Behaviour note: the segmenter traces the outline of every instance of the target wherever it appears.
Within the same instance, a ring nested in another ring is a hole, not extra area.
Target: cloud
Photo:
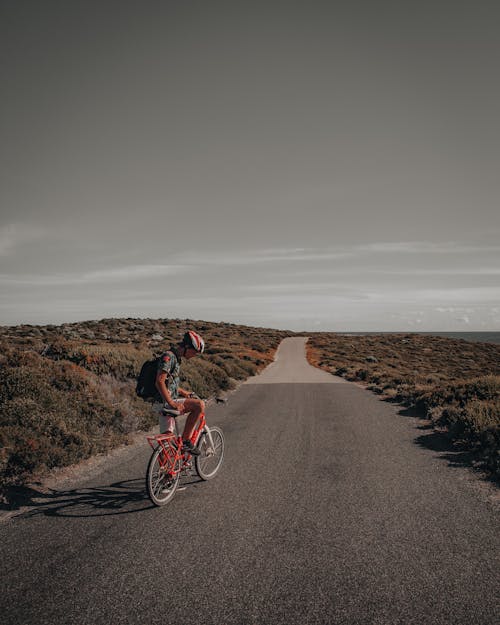
[[[353,300],[368,300],[370,296],[360,289],[353,286],[337,284],[330,282],[310,282],[273,283],[244,285],[241,286],[240,291],[244,293],[248,293],[250,297],[261,296],[265,297],[269,294],[275,294],[279,296],[289,295],[296,298],[315,296],[319,296],[332,297]]]
[[[385,253],[404,254],[426,253],[439,254],[468,254],[482,252],[500,252],[500,246],[487,246],[473,245],[466,243],[449,241],[442,242],[405,241],[407,242],[378,242],[356,246],[354,248],[361,252]]]
[[[493,276],[500,275],[500,267],[484,267],[476,269],[470,268],[431,269],[414,269],[410,268],[406,269],[362,269],[357,271],[363,271],[368,273],[372,273],[384,275],[413,276],[487,276],[491,275]]]
[[[88,285],[95,284],[125,282],[144,279],[143,280],[159,278],[166,276],[176,275],[185,271],[189,271],[192,268],[179,265],[137,265],[123,267],[98,270],[90,272],[68,274],[34,275],[35,274],[16,276],[0,275],[0,284],[15,286],[62,286],[84,284]]]
[[[172,275],[176,275],[190,269],[189,267],[180,265],[171,265],[151,264],[149,265],[138,265],[125,267],[104,269],[86,273],[81,276],[81,281],[88,283],[113,282],[117,281],[154,278]]]
[[[200,266],[211,265],[227,266],[248,265],[252,265],[270,263],[287,263],[297,261],[301,261],[312,262],[334,260],[352,257],[352,252],[348,250],[311,249],[295,248],[290,249],[282,248],[271,250],[252,250],[230,251],[211,253],[195,253],[191,252],[177,255],[175,259],[183,264]]]
[[[478,246],[455,242],[444,242],[436,243],[417,241],[402,242],[379,242],[368,244],[338,245],[329,247],[313,248],[279,248],[228,250],[213,252],[188,252],[178,254],[174,260],[179,263],[200,266],[212,265],[227,266],[269,264],[279,264],[295,262],[308,263],[318,263],[342,260],[366,260],[367,271],[379,271],[388,275],[442,275],[500,275],[500,266],[486,266],[482,269],[468,266],[463,269],[455,268],[449,270],[433,269],[373,269],[372,264],[378,258],[418,255],[428,258],[434,255],[462,255],[467,256],[471,254],[500,252],[500,246]],[[354,268],[353,271],[361,271],[361,268]]]
[[[454,307],[446,304],[462,304],[466,306],[471,304],[475,305],[498,301],[500,298],[500,287],[479,287],[447,288],[403,289],[395,286],[392,288],[387,288],[371,291],[375,300],[396,302],[403,303],[425,304],[438,306],[440,307],[435,309],[439,312],[453,312]]]
[[[432,268],[428,269],[408,267],[409,268],[391,268],[367,266],[367,263],[362,265],[351,266],[341,265],[321,268],[311,267],[306,270],[297,271],[293,271],[293,277],[301,277],[327,275],[334,276],[378,276],[382,277],[387,276],[414,277],[434,277],[439,278],[467,276],[477,277],[486,276],[500,276],[500,267],[481,267],[476,269],[468,267],[440,268]]]
[[[0,256],[7,256],[13,253],[20,246],[46,236],[48,232],[46,229],[21,223],[13,223],[0,227]]]
[[[6,296],[2,318],[16,321],[26,309],[40,315],[44,306],[47,320],[51,310],[80,318],[123,315],[192,317],[251,322],[264,325],[269,321],[280,327],[303,324],[308,318],[322,319],[323,327],[392,328],[397,318],[404,326],[412,321],[414,327],[431,329],[455,323],[474,327],[486,320],[492,326],[499,313],[488,313],[500,300],[500,287],[492,286],[493,279],[459,279],[452,276],[495,276],[500,274],[494,259],[485,255],[480,260],[458,253],[471,248],[466,245],[417,242],[382,243],[313,247],[284,247],[239,250],[189,251],[146,259],[125,251],[122,258],[101,259],[95,254],[82,258],[83,266],[74,258],[75,270],[53,263],[57,270],[37,275],[16,262],[16,273],[0,275],[0,286]],[[15,249],[9,246],[28,240],[29,230],[4,229],[4,250]],[[442,263],[438,253],[444,249],[456,251],[458,256],[448,256]],[[86,305],[76,305],[84,291]],[[157,287],[161,284],[171,287],[168,293]],[[174,279],[189,272],[189,280]],[[45,295],[43,304],[38,300],[41,292]]]
[[[435,244],[426,242],[412,241],[407,241],[405,242],[377,242],[355,246],[353,249],[363,253],[419,253],[433,251],[436,249]]]

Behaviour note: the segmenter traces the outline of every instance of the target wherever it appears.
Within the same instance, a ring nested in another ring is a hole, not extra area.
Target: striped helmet
[[[195,332],[190,330],[185,333],[183,339],[183,344],[187,347],[191,347],[199,353],[203,353],[205,345],[203,340],[200,335]]]

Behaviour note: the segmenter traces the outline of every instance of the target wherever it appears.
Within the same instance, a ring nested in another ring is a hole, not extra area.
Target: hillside
[[[281,340],[297,333],[230,324],[178,319],[135,319],[127,318],[43,326],[24,325],[0,328],[0,477],[4,495],[10,488],[24,483],[57,467],[63,467],[128,442],[132,433],[149,429],[157,423],[150,405],[135,397],[135,379],[144,360],[167,349],[181,338],[186,328],[196,329],[206,340],[206,354],[183,364],[181,383],[207,399],[229,390],[270,363]],[[434,428],[450,437],[459,447],[473,452],[474,459],[492,475],[500,476],[500,346],[441,337],[410,334],[348,336],[332,333],[309,333],[308,358],[311,363],[329,372],[363,384],[382,398],[416,409]]]
[[[200,357],[184,362],[181,382],[202,397],[209,398],[235,387],[238,382],[256,373],[271,361],[281,339],[292,333],[230,324],[176,319],[130,319],[108,319],[60,325],[0,327],[0,477],[4,489],[24,482],[51,469],[68,465],[127,442],[131,433],[153,427],[157,420],[149,405],[135,396],[135,380],[142,363],[153,354],[158,354],[180,340],[186,328],[196,329],[206,340],[206,352]]]
[[[412,334],[402,334],[363,336],[349,336],[330,333],[312,334],[308,344],[308,358],[311,363],[331,373],[362,384],[388,401],[393,401],[415,409],[420,416],[429,420],[432,427],[448,436],[458,448],[471,452],[475,462],[495,477],[500,478],[500,345],[485,343],[474,343],[458,339]]]

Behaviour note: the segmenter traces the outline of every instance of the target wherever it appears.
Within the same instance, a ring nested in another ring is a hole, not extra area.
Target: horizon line
[[[239,323],[232,321],[212,321],[204,319],[198,319],[175,317],[105,317],[97,319],[85,319],[77,321],[72,321],[53,323],[22,322],[17,324],[4,324],[0,323],[0,328],[34,327],[35,328],[74,326],[86,323],[100,323],[108,321],[181,321],[194,324],[203,323],[207,323],[215,325],[224,325],[239,326],[292,332],[296,334],[311,333],[356,334],[405,334],[434,333],[500,333],[500,329],[460,329],[456,330],[444,329],[411,329],[411,328],[388,330],[372,329],[357,330],[345,328],[340,330],[329,330],[325,329],[317,330],[293,330],[283,327],[279,327],[259,325],[253,325],[246,323]]]

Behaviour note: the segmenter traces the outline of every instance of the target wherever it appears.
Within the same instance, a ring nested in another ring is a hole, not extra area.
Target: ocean
[[[500,344],[500,332],[481,332],[476,332],[393,332],[338,332],[338,334],[347,335],[368,335],[391,334],[419,334],[433,336],[437,336],[457,339],[461,339],[472,342],[480,342]]]

